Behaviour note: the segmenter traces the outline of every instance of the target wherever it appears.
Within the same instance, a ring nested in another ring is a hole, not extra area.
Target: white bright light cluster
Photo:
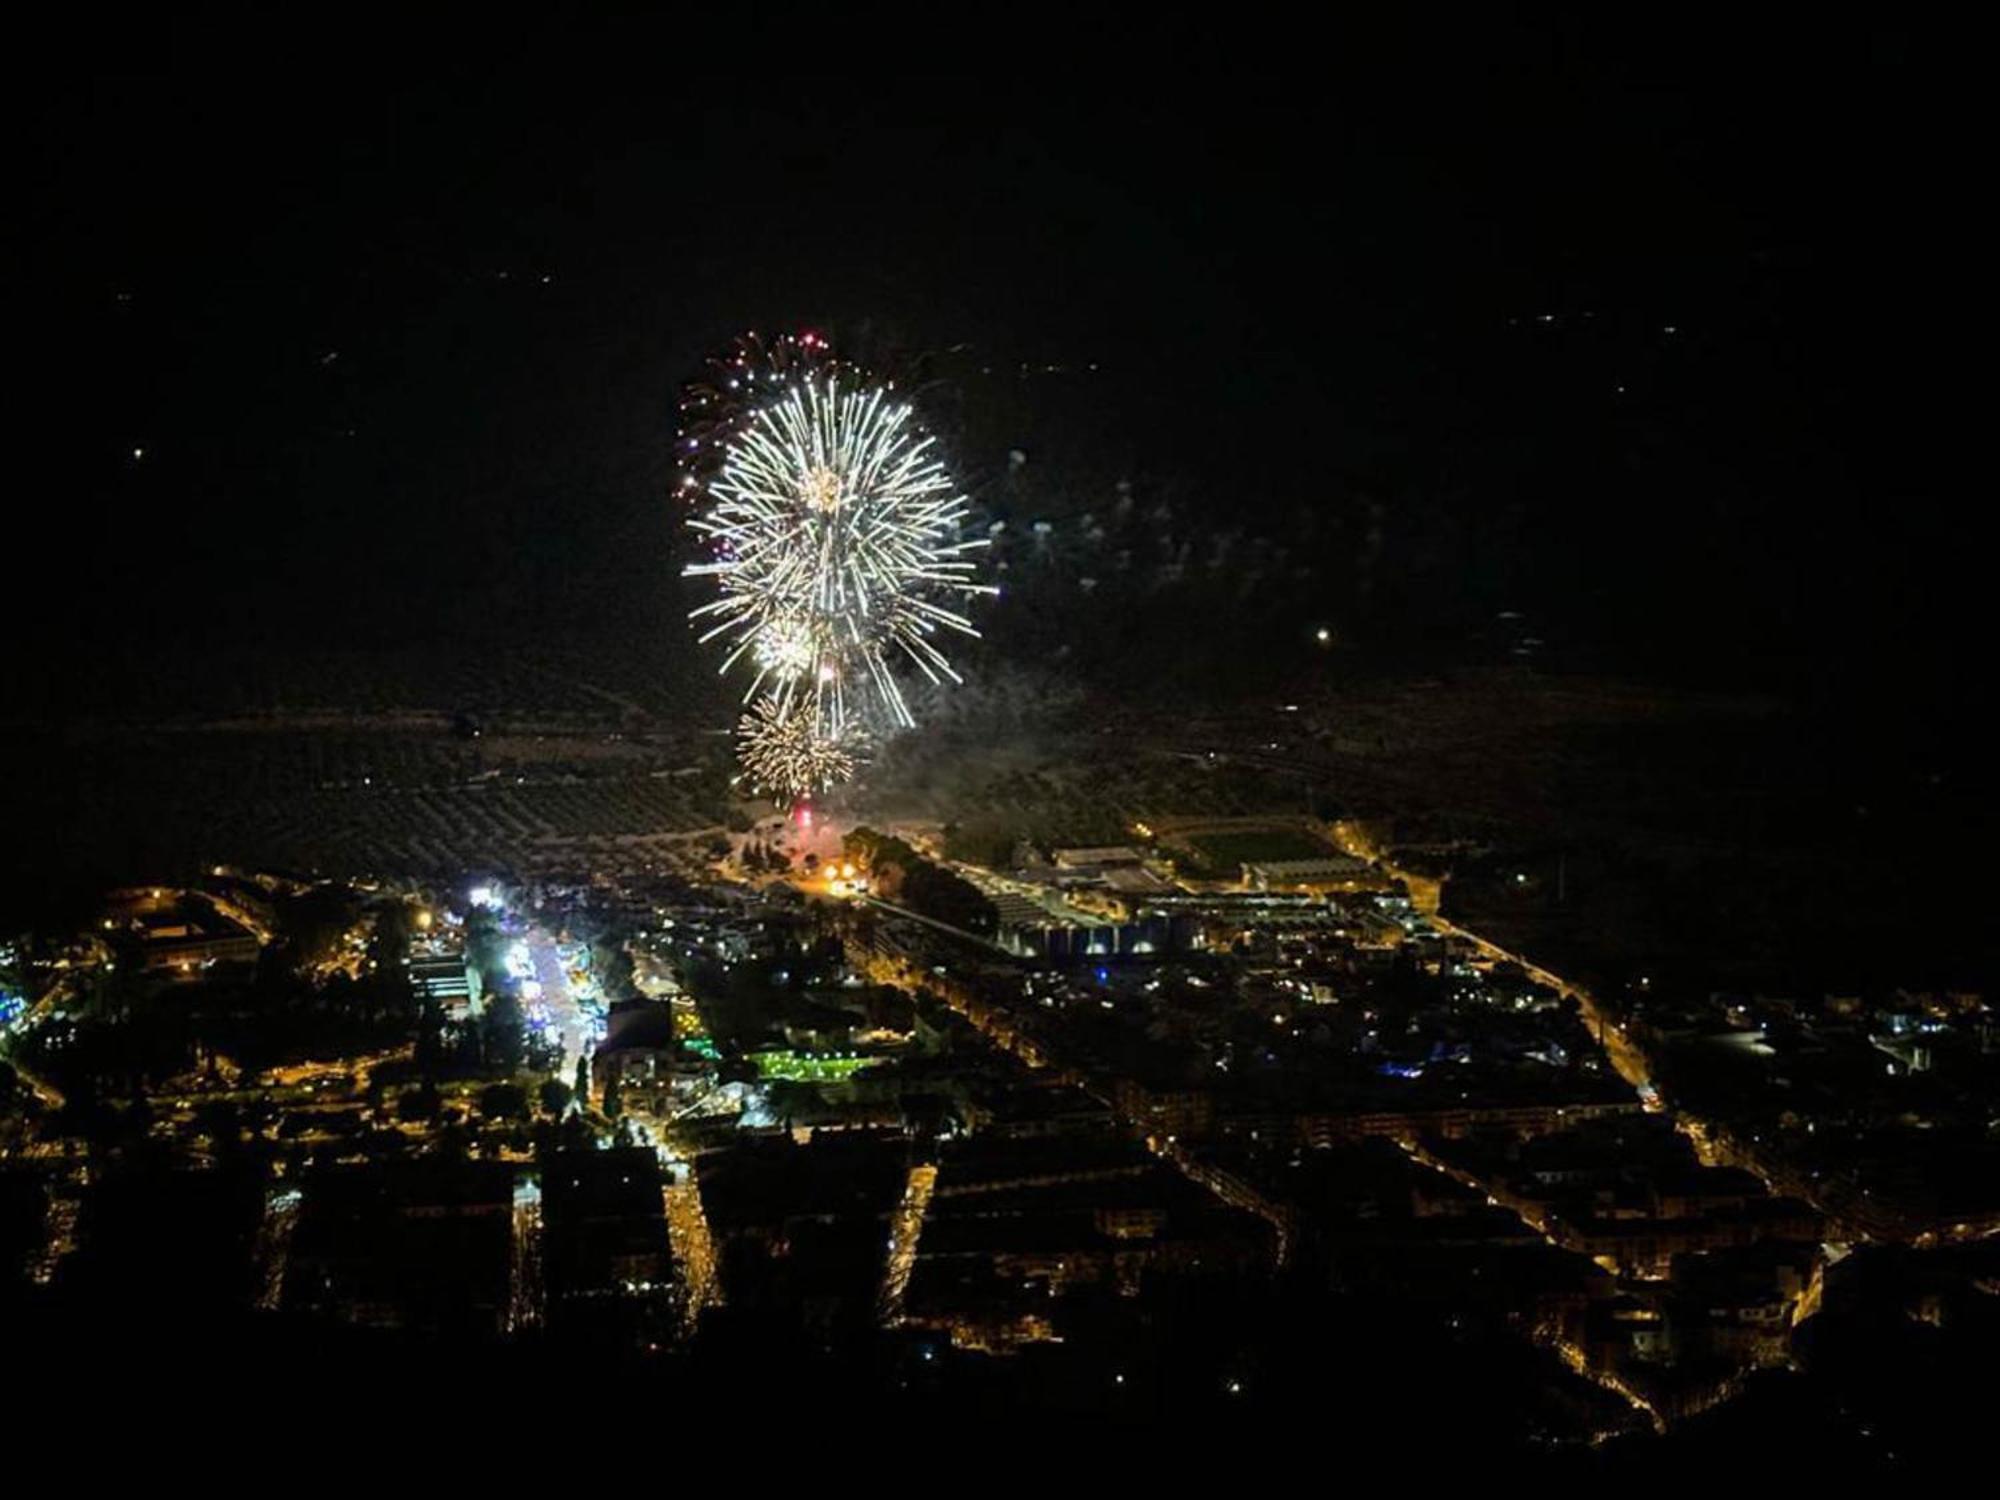
[[[961,680],[935,641],[941,630],[977,635],[968,618],[939,601],[994,591],[976,582],[970,552],[986,543],[957,539],[968,505],[912,420],[912,410],[882,387],[844,382],[838,373],[797,381],[752,414],[725,448],[722,465],[691,524],[708,542],[712,558],[686,571],[718,580],[720,595],[692,612],[705,641],[723,642],[723,674],[746,658],[752,674],[743,701],[756,705],[739,730],[745,768],[762,791],[801,797],[852,775],[854,745],[874,725],[906,729],[915,723],[896,674],[906,660],[932,682]]]

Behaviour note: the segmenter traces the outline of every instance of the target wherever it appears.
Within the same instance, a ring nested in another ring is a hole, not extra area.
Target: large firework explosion
[[[689,393],[703,417],[696,437],[683,439],[682,490],[700,505],[689,523],[707,542],[709,557],[686,571],[718,580],[719,597],[692,612],[703,641],[722,642],[724,674],[741,663],[749,678],[744,702],[756,704],[738,731],[744,765],[758,788],[783,796],[802,796],[852,775],[854,747],[872,730],[915,725],[896,672],[908,660],[931,682],[960,680],[934,638],[942,631],[977,634],[965,616],[939,601],[993,591],[975,581],[970,552],[984,542],[958,539],[967,506],[904,402],[833,360],[823,341],[809,335],[772,346],[739,342],[719,389],[713,378]]]

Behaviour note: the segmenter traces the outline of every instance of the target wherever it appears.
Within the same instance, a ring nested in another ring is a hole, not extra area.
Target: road
[[[1577,1002],[1582,1020],[1599,1043],[1617,1074],[1637,1091],[1648,1110],[1662,1110],[1666,1106],[1651,1078],[1651,1069],[1639,1045],[1630,1038],[1620,1022],[1610,1017],[1588,991],[1567,981],[1525,958],[1457,925],[1434,913],[1427,914],[1430,922],[1443,933],[1463,939],[1489,959],[1515,964],[1537,983]]]
[[[1803,1199],[1827,1217],[1830,1231],[1846,1241],[1922,1239],[1870,1200],[1866,1190],[1856,1190],[1833,1178],[1813,1179],[1750,1148],[1719,1122],[1694,1114],[1683,1103],[1671,1108],[1651,1078],[1652,1070],[1642,1048],[1588,990],[1567,981],[1522,956],[1444,919],[1432,909],[1425,912],[1439,930],[1462,938],[1487,957],[1515,963],[1533,980],[1577,1001],[1581,1015],[1619,1076],[1634,1087],[1647,1109],[1672,1113],[1676,1127],[1688,1136],[1703,1164],[1737,1166],[1754,1174],[1773,1195]],[[1403,874],[1350,827],[1335,824],[1334,836],[1348,852],[1372,859],[1394,876]],[[1963,1238],[1976,1239],[2000,1233],[2000,1225],[1954,1225]],[[1929,1237],[1935,1243],[1949,1241],[1946,1233],[1934,1230]]]
[[[31,1070],[4,1045],[5,1033],[0,1031],[0,1056],[7,1057],[21,1083],[27,1087],[48,1110],[59,1110],[64,1107],[66,1100],[61,1090]],[[23,1013],[15,1024],[21,1031],[43,1018],[46,1013],[68,1002],[74,992],[71,975],[65,974],[49,987],[39,999]]]
[[[1441,883],[1433,879],[1415,876],[1396,867],[1383,852],[1370,846],[1346,825],[1335,824],[1332,832],[1345,853],[1373,861],[1392,877],[1402,880],[1419,910],[1437,931],[1464,941],[1489,960],[1514,964],[1536,983],[1577,1002],[1582,1019],[1601,1046],[1617,1074],[1637,1091],[1648,1109],[1657,1110],[1666,1107],[1650,1075],[1652,1071],[1641,1049],[1627,1034],[1621,1022],[1612,1017],[1588,991],[1539,966],[1532,961],[1444,918],[1438,908],[1441,897]]]
[[[977,946],[997,952],[1011,958],[1015,956],[990,937],[985,937],[954,925],[871,895],[861,895],[853,898],[857,904],[874,908],[930,927]]]
[[[1532,980],[1578,1002],[1581,1018],[1597,1039],[1616,1073],[1636,1090],[1647,1110],[1673,1113],[1676,1126],[1691,1139],[1703,1164],[1736,1166],[1752,1172],[1773,1195],[1801,1198],[1825,1214],[1832,1230],[1848,1241],[1900,1238],[1894,1225],[1871,1211],[1873,1205],[1842,1200],[1837,1183],[1812,1181],[1767,1163],[1754,1152],[1744,1150],[1725,1128],[1680,1106],[1671,1109],[1652,1079],[1652,1069],[1641,1047],[1587,990],[1567,981],[1520,955],[1461,927],[1430,910],[1425,913],[1439,930],[1463,939],[1488,958],[1517,964]],[[1393,876],[1401,874],[1379,851],[1365,847],[1349,830],[1336,827],[1336,836],[1348,851],[1374,860]]]
[[[547,1016],[546,1031],[563,1049],[556,1076],[567,1081],[574,1073],[577,1059],[591,1054],[599,1037],[598,1022],[575,998],[554,937],[541,928],[530,928],[524,938],[542,994],[524,1007],[532,1014],[537,1004]]]

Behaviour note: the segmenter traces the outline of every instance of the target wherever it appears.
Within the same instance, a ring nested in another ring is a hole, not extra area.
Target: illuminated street
[[[538,1024],[547,1036],[561,1044],[560,1076],[570,1076],[578,1059],[587,1056],[603,1033],[602,1008],[588,988],[580,995],[572,981],[572,971],[557,940],[545,930],[530,927],[524,939],[531,962],[533,993],[524,983],[523,1004],[532,1026]],[[578,955],[572,950],[571,963]]]

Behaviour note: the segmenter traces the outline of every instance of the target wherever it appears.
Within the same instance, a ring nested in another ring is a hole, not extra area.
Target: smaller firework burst
[[[852,777],[855,764],[851,738],[832,729],[808,699],[787,700],[771,694],[759,698],[738,725],[739,757],[755,790],[785,800],[803,799]]]

